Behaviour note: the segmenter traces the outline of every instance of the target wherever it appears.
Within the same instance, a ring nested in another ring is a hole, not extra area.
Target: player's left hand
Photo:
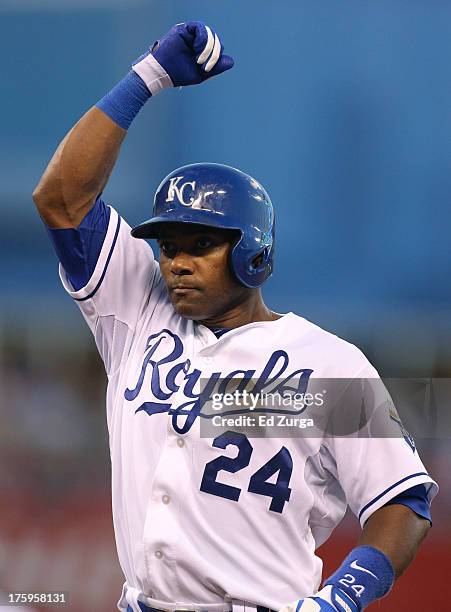
[[[348,595],[339,589],[328,585],[313,596],[295,601],[282,608],[279,612],[360,612],[361,609],[356,604]]]

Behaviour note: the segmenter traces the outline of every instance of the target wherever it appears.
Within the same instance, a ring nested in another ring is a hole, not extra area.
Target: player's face
[[[184,317],[195,320],[204,321],[226,313],[247,299],[249,291],[238,283],[231,273],[229,267],[229,253],[237,237],[236,231],[205,227],[197,225],[169,224],[161,230],[158,242],[160,247],[160,268],[167,287],[170,299],[177,313]]]

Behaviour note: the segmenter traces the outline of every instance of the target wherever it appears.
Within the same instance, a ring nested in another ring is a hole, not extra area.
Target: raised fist
[[[233,67],[234,61],[232,57],[223,54],[223,46],[217,34],[208,26],[201,22],[194,21],[175,25],[161,40],[156,42],[149,52],[139,58],[131,67],[143,80],[153,95],[162,89],[173,86],[184,86],[198,84]]]

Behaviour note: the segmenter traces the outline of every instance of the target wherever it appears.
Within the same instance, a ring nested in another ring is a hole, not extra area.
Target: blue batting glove
[[[335,587],[328,585],[313,596],[293,602],[280,610],[280,612],[359,612],[360,608],[355,603],[346,593]]]
[[[208,26],[201,22],[192,21],[175,25],[161,40],[154,44],[150,51],[142,56],[133,64],[132,69],[139,75],[153,95],[166,88],[198,84],[233,67],[234,61],[232,57],[223,54],[223,46],[217,34]]]

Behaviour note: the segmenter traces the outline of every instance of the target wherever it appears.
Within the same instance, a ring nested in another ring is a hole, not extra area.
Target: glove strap
[[[167,73],[150,52],[132,66],[133,71],[139,75],[153,96],[164,89],[173,87],[173,82]]]
[[[149,98],[165,88],[173,87],[172,80],[150,52],[140,57],[132,67],[131,71],[109,92],[95,105],[99,108],[121,127],[127,130],[135,117]]]

